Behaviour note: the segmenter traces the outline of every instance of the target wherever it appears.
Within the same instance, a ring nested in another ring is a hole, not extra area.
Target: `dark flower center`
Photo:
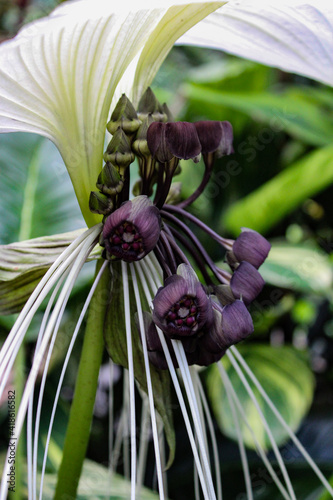
[[[193,328],[197,323],[199,314],[199,310],[196,299],[190,296],[184,295],[179,301],[175,303],[169,311],[166,316],[166,320],[168,324],[177,327],[188,326],[186,327]]]
[[[109,242],[112,250],[112,252],[119,254],[134,254],[136,257],[144,251],[142,238],[135,225],[130,222],[125,221],[125,222],[117,226],[112,232],[109,238]]]

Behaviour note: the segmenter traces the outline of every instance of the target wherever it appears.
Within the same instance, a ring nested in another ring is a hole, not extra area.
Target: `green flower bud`
[[[135,197],[141,195],[142,191],[142,179],[140,179],[136,181],[133,187],[132,192]]]
[[[103,215],[108,215],[111,213],[113,206],[112,200],[107,196],[101,193],[94,191],[90,193],[89,206],[90,209],[92,213],[102,214]]]
[[[108,130],[112,135],[116,132],[119,127],[127,134],[132,134],[136,132],[140,126],[141,122],[138,118],[137,114],[132,104],[124,93],[119,100],[111,116],[111,118],[107,125]]]
[[[109,162],[107,162],[104,166],[98,178],[96,185],[99,190],[103,193],[109,195],[114,195],[121,192],[123,185],[123,181],[116,167]]]
[[[147,138],[147,131],[150,125],[154,121],[150,113],[143,121],[139,129],[135,140],[132,145],[132,149],[137,156],[143,157],[147,157],[152,155],[148,147]]]
[[[118,128],[109,144],[105,153],[103,157],[105,162],[111,162],[115,166],[125,169],[134,161],[135,157],[131,149],[131,144],[127,136],[121,128]]]
[[[164,111],[163,108],[157,99],[150,87],[149,86],[142,96],[139,102],[138,107],[138,117],[143,121],[150,114],[154,121],[163,121],[161,122],[167,121],[167,115]]]

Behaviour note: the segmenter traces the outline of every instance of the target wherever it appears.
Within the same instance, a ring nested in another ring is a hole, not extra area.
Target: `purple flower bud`
[[[204,289],[193,270],[189,265],[181,264],[178,268],[177,275],[173,275],[165,281],[165,286],[159,289],[153,301],[153,320],[163,331],[170,338],[181,338],[191,336],[197,334],[205,324],[207,328],[212,322],[213,317],[211,301],[207,296]]]
[[[235,241],[233,245],[232,251],[235,257],[238,262],[244,261],[248,262],[258,269],[266,259],[271,247],[271,245],[262,235],[255,231],[246,228],[242,228],[242,232]]]
[[[265,283],[262,277],[258,271],[254,266],[247,262],[243,261],[240,264],[234,272],[230,282],[230,286],[233,294],[235,298],[243,300],[245,304],[249,304],[258,296],[262,289]]]
[[[254,328],[251,316],[244,303],[240,300],[236,300],[231,304],[225,306],[222,311],[222,330],[225,343],[228,347],[241,341],[253,332]]]
[[[143,195],[124,203],[106,219],[103,229],[103,236],[106,250],[108,257],[114,256],[128,262],[140,260],[154,248],[160,236],[161,222],[159,211],[153,204],[150,199]]]
[[[197,364],[203,366],[207,366],[219,360],[225,353],[228,348],[244,339],[253,332],[253,324],[251,316],[243,301],[237,300],[231,304],[227,305],[221,309],[218,305],[214,303],[214,323],[212,327],[204,332],[198,339],[196,352],[188,356],[188,360],[193,364]]]
[[[191,365],[195,364],[201,366],[208,366],[220,360],[225,353],[225,350],[219,351],[214,352],[214,353],[207,350],[200,346],[195,353],[187,355],[188,364]]]
[[[233,134],[232,125],[227,121],[200,121],[194,123],[199,137],[203,154],[214,153],[219,157],[231,154],[234,152],[232,144],[233,138]]]
[[[201,152],[201,147],[195,126],[191,123],[185,122],[170,122],[166,123],[158,122],[154,122],[149,127],[147,133],[147,138],[148,146],[152,154],[159,162],[164,163],[169,161],[174,157],[181,159],[196,159]]]
[[[165,135],[166,131],[166,123],[158,122],[154,122],[148,127],[147,134],[147,139],[148,147],[153,157],[155,157],[160,163],[164,163],[168,162],[173,158],[173,154],[171,152]]]
[[[147,312],[143,312],[144,323],[145,327],[145,333],[146,337],[148,354],[150,362],[157,368],[163,370],[168,368],[167,362],[164,353],[162,345],[157,330],[156,326],[153,321],[151,314]],[[169,338],[165,337],[166,342],[174,365],[177,369],[178,364]]]

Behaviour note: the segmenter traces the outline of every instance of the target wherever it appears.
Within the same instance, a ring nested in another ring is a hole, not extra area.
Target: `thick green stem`
[[[109,281],[109,274],[106,269],[93,296],[90,306],[76,384],[63,451],[63,456],[58,475],[58,481],[54,498],[56,500],[75,498],[80,476],[88,444],[99,373],[104,348],[103,331],[105,312],[107,305],[106,293]],[[103,262],[99,261],[97,267],[97,273]]]

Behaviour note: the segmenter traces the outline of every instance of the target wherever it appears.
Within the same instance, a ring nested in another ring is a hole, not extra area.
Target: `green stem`
[[[56,500],[76,498],[76,493],[88,444],[95,400],[99,371],[101,364],[104,347],[103,328],[106,307],[105,292],[108,286],[109,278],[109,273],[105,271],[97,287],[90,304],[85,334],[73,401],[71,407],[69,421],[66,434],[62,460],[58,473],[58,480],[54,498]],[[96,270],[96,274],[102,265],[102,261],[98,261]]]

